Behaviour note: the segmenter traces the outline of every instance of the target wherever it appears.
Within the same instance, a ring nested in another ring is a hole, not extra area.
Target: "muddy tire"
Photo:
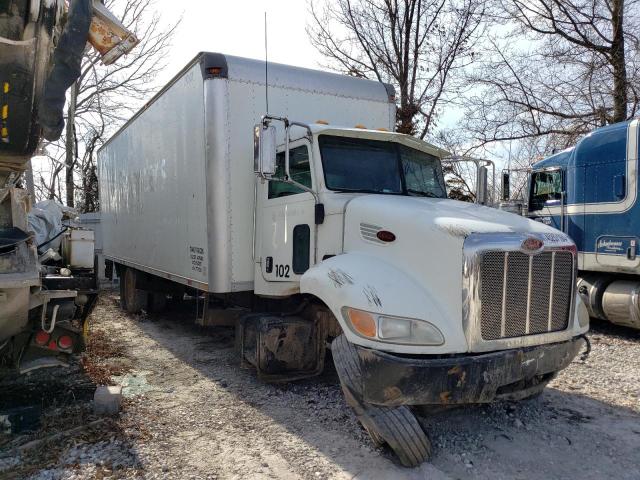
[[[415,416],[407,406],[393,407],[380,407],[366,404],[364,408],[365,412],[360,419],[375,442],[381,440],[393,450],[402,465],[406,467],[415,467],[426,461],[431,457],[432,449],[431,443]]]
[[[362,393],[362,372],[357,352],[354,345],[347,340],[346,336],[343,334],[334,339],[332,343],[331,348],[334,364],[342,383],[354,392]]]
[[[332,353],[336,369],[338,372],[347,401],[354,410],[358,418],[376,446],[388,445],[394,452],[403,466],[414,467],[419,465],[430,458],[432,450],[431,443],[418,421],[409,408],[405,406],[393,407],[385,407],[369,404],[361,400],[362,394],[362,371],[355,346],[349,342],[344,335],[339,335],[332,344]]]
[[[363,426],[367,432],[375,446],[378,448],[383,447],[386,443],[383,437],[380,436],[375,428],[370,428],[364,425]]]
[[[137,272],[133,269],[127,268],[122,279],[123,285],[121,290],[122,296],[121,302],[124,309],[130,313],[139,313],[146,305],[147,296],[145,291],[136,288],[137,278]]]

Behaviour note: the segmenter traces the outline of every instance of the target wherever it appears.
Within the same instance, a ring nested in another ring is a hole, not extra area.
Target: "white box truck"
[[[277,64],[268,65],[268,110],[265,92],[265,62],[202,52],[107,142],[98,153],[105,256],[120,273],[122,305],[129,311],[161,307],[168,295],[199,292],[200,298],[244,306],[248,315],[235,315],[242,364],[254,367],[261,378],[275,382],[320,374],[328,346],[348,401],[375,442],[389,444],[404,465],[416,465],[429,456],[430,442],[411,411],[414,406],[489,402],[497,398],[522,398],[538,392],[576,356],[588,326],[586,311],[575,292],[576,247],[565,234],[539,223],[486,207],[448,200],[440,160],[447,152],[409,136],[394,133],[395,101],[393,88],[382,83]]]

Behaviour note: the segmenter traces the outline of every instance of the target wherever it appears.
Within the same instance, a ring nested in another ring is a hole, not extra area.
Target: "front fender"
[[[390,352],[424,354],[461,353],[469,351],[462,327],[461,314],[459,318],[450,318],[446,310],[434,296],[403,271],[377,257],[362,253],[347,253],[332,257],[311,268],[300,278],[300,293],[312,294],[322,300],[331,310],[339,322],[348,340],[353,343],[367,347]],[[341,312],[345,306],[377,313],[417,319],[427,320],[439,328],[445,339],[444,344],[439,346],[425,346],[394,344],[372,340],[360,336],[353,331]]]

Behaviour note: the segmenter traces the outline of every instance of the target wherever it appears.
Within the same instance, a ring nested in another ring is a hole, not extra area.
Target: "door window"
[[[307,146],[304,145],[290,149],[289,159],[289,163],[291,179],[309,188],[312,188],[309,155]],[[300,193],[305,191],[296,186],[277,179],[284,179],[285,171],[285,152],[279,152],[276,158],[276,171],[269,183],[268,188],[268,199],[277,198]]]
[[[562,174],[560,170],[555,171],[546,171],[534,172],[532,175],[530,200],[529,201],[529,211],[541,209],[550,202],[561,200],[562,188]]]

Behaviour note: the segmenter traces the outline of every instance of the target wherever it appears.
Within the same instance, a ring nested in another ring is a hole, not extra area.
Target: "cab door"
[[[298,291],[300,277],[312,265],[314,248],[315,204],[314,196],[310,193],[284,181],[285,161],[284,150],[277,154],[276,172],[272,179],[265,181],[258,180],[257,191],[256,217],[255,294],[280,296],[289,295]],[[292,179],[308,188],[315,188],[311,166],[311,150],[309,142],[305,139],[290,143],[290,174]]]
[[[529,217],[550,226],[562,231],[566,231],[566,220],[562,214],[563,203],[562,198],[562,192],[565,191],[565,179],[564,171],[559,168],[550,169],[532,172],[530,179],[529,194]]]

